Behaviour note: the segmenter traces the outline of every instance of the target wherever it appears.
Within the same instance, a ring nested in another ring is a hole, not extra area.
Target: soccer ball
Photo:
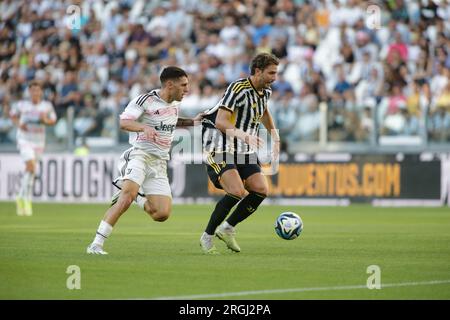
[[[301,233],[303,229],[303,223],[301,218],[296,214],[292,212],[285,212],[280,214],[276,220],[275,225],[275,230],[278,236],[283,239],[288,240],[292,240],[297,238]]]

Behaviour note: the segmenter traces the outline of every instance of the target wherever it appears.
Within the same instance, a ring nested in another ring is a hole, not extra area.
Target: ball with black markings
[[[284,212],[277,217],[275,224],[275,231],[279,237],[285,240],[292,240],[297,238],[301,233],[303,229],[303,222],[299,215],[295,213],[291,212]]]

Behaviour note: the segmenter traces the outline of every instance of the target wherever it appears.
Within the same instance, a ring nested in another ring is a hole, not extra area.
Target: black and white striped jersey
[[[258,135],[261,119],[267,107],[268,100],[272,92],[270,89],[264,89],[261,94],[257,92],[249,78],[245,78],[234,81],[229,85],[220,101],[212,108],[206,111],[206,115],[202,121],[202,138],[203,150],[206,152],[226,152],[246,154],[255,152],[255,150],[243,141],[239,139],[225,136],[227,135],[215,127],[216,118],[219,107],[232,113],[232,120],[235,124],[235,127],[255,136]]]

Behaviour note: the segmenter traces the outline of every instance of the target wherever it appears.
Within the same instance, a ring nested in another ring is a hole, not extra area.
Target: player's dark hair
[[[161,71],[160,80],[162,84],[163,84],[169,80],[176,79],[183,77],[188,77],[186,72],[182,69],[178,67],[174,66],[170,66],[165,68],[164,68],[162,72]]]
[[[257,55],[252,59],[250,66],[251,75],[255,75],[256,68],[263,70],[269,66],[272,65],[279,65],[279,60],[275,55],[267,53],[261,53]]]
[[[34,86],[37,86],[41,88],[42,90],[43,88],[43,87],[42,83],[36,80],[34,80],[30,82],[28,86],[30,88]]]

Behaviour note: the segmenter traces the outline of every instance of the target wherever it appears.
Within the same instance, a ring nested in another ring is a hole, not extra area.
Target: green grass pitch
[[[124,214],[104,246],[109,256],[90,256],[85,253],[86,247],[91,240],[108,205],[46,204],[35,204],[33,217],[16,217],[14,203],[2,202],[0,206],[0,299],[151,299],[164,297],[192,299],[197,297],[204,299],[450,299],[450,208],[378,208],[362,205],[346,207],[298,207],[264,206],[237,228],[237,239],[242,249],[241,253],[232,253],[217,239],[216,244],[222,254],[218,256],[206,256],[201,253],[198,240],[207,222],[212,205],[174,205],[171,218],[163,223],[154,222],[135,205]],[[279,239],[274,232],[274,220],[282,211],[295,211],[302,217],[305,226],[300,238],[290,241]],[[381,290],[365,288],[368,278],[367,267],[375,264],[380,267]],[[69,275],[65,272],[70,265],[79,265],[81,289],[68,290],[66,284]]]

